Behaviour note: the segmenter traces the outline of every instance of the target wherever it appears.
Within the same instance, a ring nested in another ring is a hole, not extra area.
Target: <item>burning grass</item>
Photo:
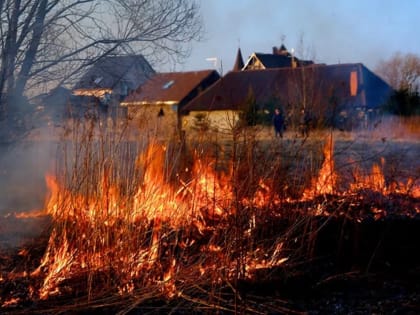
[[[254,138],[245,135],[223,147],[207,142],[195,143],[188,146],[171,142],[158,142],[153,139],[133,144],[93,140],[87,132],[76,136],[75,146],[63,151],[55,176],[47,176],[47,183],[50,193],[44,212],[52,221],[42,245],[29,247],[26,252],[14,258],[26,266],[2,274],[0,281],[3,285],[0,302],[4,310],[17,312],[30,310],[41,314],[87,310],[125,314],[135,310],[183,310],[187,305],[198,312],[215,311],[230,313],[292,312],[293,307],[279,298],[262,306],[254,288],[264,283],[277,290],[297,267],[314,260],[322,253],[318,240],[326,236],[322,232],[333,225],[343,227],[332,234],[342,243],[333,245],[334,250],[345,248],[346,221],[354,228],[368,220],[379,221],[391,216],[419,219],[419,201],[418,178],[388,182],[383,173],[384,162],[373,166],[370,172],[357,168],[357,163],[350,163],[352,182],[341,185],[339,179],[343,172],[335,165],[333,137],[323,142],[323,154],[315,173],[308,176],[303,167],[295,167],[297,157],[307,157],[302,143],[292,142],[288,148],[280,147],[283,151],[261,149]],[[368,250],[358,252],[361,264],[372,266],[372,255],[366,264]],[[4,267],[13,262],[5,261]]]

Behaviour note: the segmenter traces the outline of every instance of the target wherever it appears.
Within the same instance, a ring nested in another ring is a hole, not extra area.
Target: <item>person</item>
[[[309,136],[309,132],[310,124],[311,119],[307,111],[304,110],[306,109],[301,109],[300,121],[299,122],[300,130],[302,137],[307,137]]]
[[[273,119],[273,123],[275,131],[275,137],[278,137],[283,138],[284,126],[284,118],[282,114],[278,108],[276,108],[274,112]]]

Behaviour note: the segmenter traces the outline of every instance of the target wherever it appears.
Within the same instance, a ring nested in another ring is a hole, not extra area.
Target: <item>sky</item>
[[[420,26],[420,0],[260,0],[199,0],[205,30],[202,41],[193,43],[190,57],[182,64],[177,66],[177,71],[216,69],[223,74],[232,69],[238,48],[240,48],[245,62],[253,52],[272,53],[272,46],[279,46],[283,43],[290,52],[293,48],[296,57],[313,60],[318,63],[334,64],[341,63],[362,63],[373,71],[380,60],[389,59],[396,52],[420,54],[420,42],[419,38]],[[217,58],[217,63],[207,60],[207,58]]]

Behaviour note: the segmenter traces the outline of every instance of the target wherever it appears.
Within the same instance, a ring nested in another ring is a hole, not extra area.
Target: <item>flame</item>
[[[211,279],[213,284],[223,281],[220,275],[233,276],[239,269],[242,277],[254,277],[257,270],[282,265],[290,259],[285,253],[282,239],[275,240],[269,249],[253,245],[245,249],[243,256],[238,255],[239,248],[226,246],[224,237],[235,235],[252,239],[256,228],[261,223],[259,216],[261,209],[279,209],[271,215],[280,215],[283,199],[275,193],[276,180],[272,179],[258,179],[254,192],[247,196],[237,196],[232,183],[232,170],[230,166],[226,172],[216,172],[213,161],[197,158],[191,168],[175,180],[167,175],[167,147],[153,141],[134,163],[139,175],[131,194],[127,194],[118,182],[112,171],[112,163],[104,163],[100,168],[100,180],[90,189],[74,187],[48,175],[46,179],[49,194],[45,211],[51,216],[54,223],[46,251],[40,265],[30,276],[43,278],[43,282],[37,293],[40,299],[46,299],[50,296],[60,294],[63,281],[84,273],[87,279],[96,279],[94,275],[109,275],[117,285],[117,293],[122,294],[133,294],[137,289],[152,286],[168,298],[180,296],[185,279]],[[313,179],[309,188],[305,189],[301,200],[309,200],[319,195],[339,194],[337,187],[338,179],[334,163],[334,144],[332,138],[326,141],[323,151],[325,158],[319,172],[319,176]],[[370,174],[363,174],[359,171],[355,171],[356,182],[350,186],[350,191],[341,194],[351,193],[367,187],[383,194],[393,191],[386,181],[382,169],[385,164],[385,160],[380,164],[373,164]],[[406,193],[418,194],[419,190],[414,181],[409,180],[404,188]],[[230,229],[232,221],[244,223],[244,227],[238,231],[222,233],[225,229]],[[378,217],[385,215],[381,209],[372,209]],[[237,239],[232,239],[232,244],[241,244]],[[326,215],[322,208],[315,210]]]
[[[88,196],[82,193],[66,189],[50,176],[45,179],[51,195],[47,203],[47,211],[52,217],[57,226],[51,235],[47,250],[40,266],[32,276],[40,275],[41,270],[47,270],[44,283],[38,294],[42,300],[59,292],[58,287],[62,280],[83,269],[88,269],[92,272],[106,270],[109,264],[113,265],[121,279],[119,292],[128,292],[134,289],[132,280],[151,270],[161,270],[161,261],[164,247],[169,231],[187,227],[195,226],[203,233],[207,229],[206,220],[225,217],[231,210],[231,189],[226,181],[211,170],[211,166],[203,164],[199,161],[194,165],[191,180],[183,185],[183,189],[176,191],[165,176],[164,166],[166,147],[153,142],[136,161],[137,168],[143,169],[143,176],[132,199],[122,193],[112,181],[109,165],[104,166],[102,177],[97,191]],[[159,272],[145,281],[160,282],[168,296],[175,296],[175,281],[173,276],[176,263],[175,258],[167,271],[162,270],[163,275],[159,277]],[[135,235],[137,229],[143,230],[143,234]],[[151,230],[150,239],[147,232]],[[159,278],[164,279],[161,283]]]
[[[21,299],[19,298],[11,298],[7,300],[2,303],[1,307],[5,308],[7,307],[14,306],[19,304]]]
[[[350,190],[355,191],[362,189],[370,189],[377,192],[386,193],[387,189],[384,175],[382,170],[385,163],[385,159],[381,158],[382,168],[379,164],[375,163],[372,166],[371,173],[366,175],[362,175],[356,168],[354,176],[356,181],[350,185]]]
[[[35,218],[45,216],[46,214],[45,210],[43,209],[39,210],[31,210],[33,211],[15,213],[14,216],[19,219],[31,218]]]
[[[163,277],[164,291],[165,295],[169,298],[172,298],[181,293],[177,291],[177,289],[175,283],[175,269],[177,264],[176,259],[172,259],[170,266],[167,272],[165,272]]]
[[[62,238],[65,241],[61,243],[59,247],[52,246],[51,243],[57,238],[56,231],[53,232],[50,238],[49,248],[56,251],[54,252],[47,251],[47,255],[43,259],[39,268],[35,271],[33,275],[38,274],[40,269],[47,266],[50,271],[45,278],[41,289],[39,293],[40,299],[45,299],[52,295],[59,294],[58,283],[65,279],[69,275],[68,273],[72,265],[72,261],[75,253],[69,250],[70,245],[67,240],[65,232]]]
[[[420,187],[416,185],[414,181],[410,176],[405,183],[401,181],[394,181],[387,183],[384,173],[385,159],[381,157],[380,163],[374,163],[371,168],[370,173],[364,174],[358,169],[356,168],[353,175],[355,179],[353,183],[350,184],[350,191],[356,192],[360,190],[367,189],[373,191],[378,192],[384,195],[388,195],[394,193],[406,194],[415,198],[420,197]]]
[[[405,185],[407,194],[408,193],[411,193],[412,196],[416,198],[420,198],[420,186],[416,186],[415,183],[415,181],[410,177],[408,180],[406,185]]]
[[[318,177],[312,180],[312,185],[309,189],[305,189],[303,196],[303,200],[311,199],[319,195],[332,194],[336,192],[337,176],[335,172],[335,165],[333,157],[334,147],[332,136],[330,136],[325,143],[323,151],[324,155],[324,161],[320,170]]]

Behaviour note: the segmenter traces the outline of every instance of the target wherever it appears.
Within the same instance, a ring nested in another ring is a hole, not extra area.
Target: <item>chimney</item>
[[[277,55],[278,53],[278,48],[275,46],[273,46],[272,51],[273,55]]]
[[[278,47],[278,54],[281,55],[285,55],[285,56],[289,55],[289,53],[287,49],[283,43],[279,49]]]

